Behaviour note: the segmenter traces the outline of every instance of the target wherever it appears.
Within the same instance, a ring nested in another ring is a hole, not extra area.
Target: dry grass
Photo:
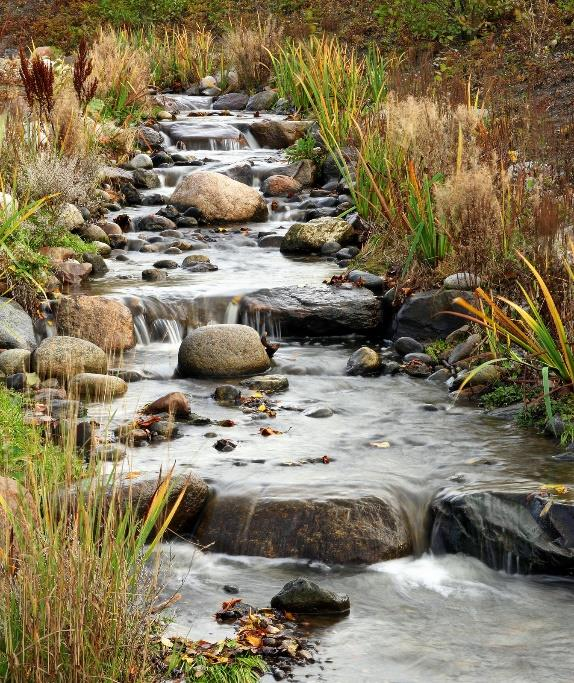
[[[264,21],[259,17],[256,25],[249,27],[242,23],[232,24],[228,32],[224,35],[222,43],[222,51],[231,66],[237,73],[239,87],[251,91],[266,84],[269,80],[272,72],[272,59],[271,55],[275,53],[283,38],[283,29],[280,23],[273,17],[269,17]]]

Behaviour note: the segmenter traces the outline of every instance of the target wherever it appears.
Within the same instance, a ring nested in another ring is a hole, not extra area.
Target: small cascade
[[[151,342],[151,340],[144,314],[139,314],[133,316],[134,327],[137,345],[149,345]]]
[[[153,321],[152,326],[152,338],[158,341],[173,344],[179,344],[182,340],[184,336],[184,331],[183,326],[175,320],[159,318]]]
[[[275,320],[270,312],[262,312],[259,310],[242,309],[241,314],[241,323],[249,326],[255,329],[262,336],[266,334],[271,340],[281,340],[282,336],[281,329],[281,325],[279,321]]]

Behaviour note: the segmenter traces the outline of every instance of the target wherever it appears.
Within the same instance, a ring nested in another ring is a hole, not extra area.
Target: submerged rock
[[[185,338],[180,346],[178,358],[178,370],[183,377],[230,377],[261,373],[270,367],[269,358],[257,332],[252,328],[245,325],[229,324],[219,324],[196,328]]]
[[[269,331],[278,325],[283,334],[301,336],[307,335],[316,336],[375,331],[382,322],[382,313],[379,300],[368,289],[322,286],[285,287],[259,290],[242,298],[239,310],[244,320],[259,319]]]
[[[487,490],[444,495],[433,502],[434,520],[431,543],[432,551],[438,553],[464,553],[478,558],[494,569],[523,573],[574,574],[574,506],[571,502],[547,497],[531,492],[518,492]]]
[[[279,499],[271,494],[263,499],[250,496],[217,496],[211,500],[197,530],[197,540],[203,545],[211,545],[211,551],[237,555],[261,556],[269,558],[295,558],[316,560],[332,564],[370,564],[408,555],[412,552],[412,540],[409,526],[400,511],[383,499],[371,496],[354,499],[335,499],[319,500],[306,497],[299,499]]]
[[[292,195],[301,191],[302,187],[298,181],[286,175],[273,175],[263,181],[261,188],[262,192],[267,196],[275,197]]]
[[[191,413],[188,399],[182,392],[172,392],[159,398],[144,407],[141,413],[151,415],[167,413],[177,418],[185,418],[189,417]]]
[[[222,174],[208,171],[200,171],[183,178],[176,188],[171,198],[171,203],[178,208],[196,207],[207,222],[221,221],[234,222],[253,220],[258,221],[265,220],[268,215],[267,205],[261,193],[256,188],[248,187]]]
[[[346,375],[367,375],[379,373],[381,369],[381,359],[377,351],[368,347],[362,347],[351,355],[347,363],[346,370]]]
[[[347,595],[337,594],[323,588],[305,578],[299,578],[285,584],[281,591],[272,598],[270,607],[297,614],[333,614],[348,613],[350,609],[350,600]]]
[[[287,390],[289,387],[289,382],[287,376],[283,375],[261,375],[246,379],[241,381],[241,385],[253,390],[262,391],[269,394],[270,393]]]
[[[69,391],[71,396],[78,397],[92,401],[109,400],[124,395],[128,389],[128,384],[123,380],[117,376],[92,373],[79,373],[72,378],[69,384]]]

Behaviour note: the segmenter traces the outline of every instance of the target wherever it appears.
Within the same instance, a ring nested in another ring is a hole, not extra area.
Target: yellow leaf
[[[260,392],[254,392],[251,397],[254,398],[262,398],[263,396],[264,395]]]
[[[173,644],[171,640],[170,640],[166,637],[162,637],[161,640],[161,644],[165,647],[171,649],[173,646]]]
[[[259,412],[266,412],[267,408],[265,405],[266,404],[261,404],[258,409]]]
[[[132,471],[134,472],[130,472],[125,475],[125,479],[134,479],[140,476],[142,472],[138,471]]]
[[[254,647],[258,648],[260,647],[262,643],[262,639],[259,637],[251,634],[246,636],[246,640]]]
[[[369,445],[373,447],[382,449],[386,449],[390,447],[390,443],[386,441],[381,441],[383,442],[371,442]]]

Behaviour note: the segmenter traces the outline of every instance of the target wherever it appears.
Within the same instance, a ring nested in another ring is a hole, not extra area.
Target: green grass
[[[515,384],[502,384],[480,397],[479,402],[480,406],[487,410],[492,410],[501,407],[505,407],[524,400],[525,396],[523,388]]]
[[[203,683],[256,683],[269,668],[261,657],[252,655],[238,656],[232,663],[224,664],[215,664],[204,657],[199,656],[194,658],[192,662],[187,661],[174,652],[171,663],[170,671],[176,670],[184,672],[187,680]]]

